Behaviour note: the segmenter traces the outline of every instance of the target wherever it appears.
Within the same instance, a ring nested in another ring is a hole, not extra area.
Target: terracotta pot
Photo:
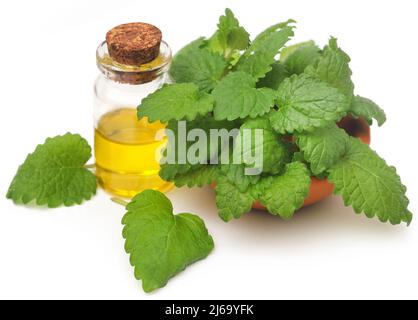
[[[371,132],[369,124],[363,119],[356,119],[352,117],[345,117],[339,124],[338,122],[339,127],[343,128],[346,132],[352,136],[359,138],[362,142],[366,144],[370,144],[371,140]],[[309,196],[305,200],[304,206],[308,206],[314,204],[323,200],[332,195],[334,190],[334,186],[330,183],[329,183],[327,179],[321,180],[313,177],[312,179]],[[254,203],[253,208],[259,210],[266,210],[266,208],[258,201]]]

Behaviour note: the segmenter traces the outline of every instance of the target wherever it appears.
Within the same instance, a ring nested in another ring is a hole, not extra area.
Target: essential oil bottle
[[[100,184],[105,190],[115,195],[126,197],[131,197],[146,189],[151,189],[167,192],[172,188],[172,184],[163,181],[158,175],[160,168],[157,156],[159,151],[164,148],[166,141],[160,141],[156,139],[156,133],[165,127],[160,123],[149,123],[147,119],[137,119],[137,107],[146,96],[162,87],[166,83],[170,82],[168,72],[172,57],[170,48],[162,39],[162,32],[154,26],[143,23],[132,23],[119,26],[109,31],[105,40],[97,50],[97,64],[101,73],[95,82],[95,108],[94,112],[96,173]]]

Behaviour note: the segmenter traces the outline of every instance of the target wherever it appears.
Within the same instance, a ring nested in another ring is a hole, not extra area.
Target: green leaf
[[[179,129],[179,121],[170,121],[167,126],[166,131],[170,131],[173,136],[169,138],[167,148],[163,151],[167,161],[161,165],[160,176],[165,181],[175,182],[177,186],[189,185],[193,184],[193,181],[188,181],[189,178],[197,177],[204,172],[205,165],[208,165],[221,151],[224,146],[221,139],[217,142],[213,139],[209,139],[212,129],[219,130],[225,130],[228,132],[236,127],[235,122],[220,121],[216,121],[211,117],[197,118],[196,120],[187,122],[184,127]],[[189,152],[198,139],[194,141],[188,139],[189,135],[194,129],[203,130],[208,139],[205,152],[205,158],[201,157],[200,149],[193,153],[194,159],[189,157]],[[179,156],[183,149],[186,155],[184,161],[180,161]],[[174,157],[168,155],[173,151]],[[201,184],[201,181],[196,181],[197,185]],[[195,172],[200,170],[204,170],[201,172]],[[190,160],[197,160],[193,162]]]
[[[250,194],[250,193],[241,192],[237,187],[225,179],[219,179],[215,190],[216,192],[216,203],[219,211],[219,215],[224,222],[228,222],[234,219],[238,219],[242,217],[247,212],[251,211],[254,200]]]
[[[308,170],[305,165],[299,162],[294,162],[287,165],[285,173],[279,176],[270,176],[263,179],[256,187],[256,194],[263,205],[267,207],[268,210],[271,214],[279,216],[286,220],[291,219],[296,211],[302,207],[307,196],[308,198],[311,181]]]
[[[353,100],[350,111],[352,115],[358,118],[360,117],[363,118],[371,125],[373,124],[373,119],[377,121],[378,125],[381,126],[385,123],[387,119],[385,113],[377,104],[370,100],[359,96],[355,96]]]
[[[159,174],[162,179],[173,183],[178,175],[186,175],[202,168],[202,163],[192,164],[187,156],[182,162],[179,158],[180,152],[184,151],[186,155],[193,142],[187,141],[187,136],[190,131],[198,126],[197,124],[201,120],[196,120],[187,123],[187,126],[184,131],[184,137],[179,132],[179,121],[169,121],[166,128],[166,132],[168,136],[168,141],[167,146],[163,152],[164,158],[161,159],[161,168]],[[171,133],[174,136],[170,136]],[[174,154],[174,157],[170,154]]]
[[[273,131],[268,118],[248,119],[241,127],[240,134],[237,138],[237,142],[241,144],[240,149],[242,153],[243,162],[249,167],[259,169],[264,173],[277,174],[281,172],[286,164],[291,160],[290,151],[286,143],[281,140],[282,137]],[[263,158],[262,169],[250,161],[257,155],[262,155]],[[257,142],[256,130],[262,130],[262,143]]]
[[[223,57],[218,54],[211,52],[208,48],[203,47],[206,41],[202,38],[193,42],[184,48],[175,56],[170,70],[170,74],[174,81],[178,83],[194,83],[203,91],[208,92],[212,90],[224,75],[227,67],[227,63]]]
[[[365,213],[367,217],[372,218],[376,216],[383,222],[389,222],[395,225],[405,221],[410,222],[411,218],[410,214],[408,210],[409,201],[405,194],[406,189],[396,172],[395,168],[391,167],[372,150],[356,138],[350,138],[347,152],[343,159],[332,167],[329,171],[329,179],[335,186],[335,193],[343,196],[346,205],[352,205],[356,213]]]
[[[317,62],[321,55],[321,51],[317,45],[313,41],[309,41],[304,43],[298,44],[284,48],[281,54],[281,61],[284,63],[291,74],[299,74],[303,73],[308,66],[313,66]]]
[[[306,160],[304,155],[303,152],[299,151],[294,153],[292,158],[292,162],[300,162],[306,165],[309,173],[310,178],[311,177],[315,177],[321,180],[327,178],[328,174],[327,170],[319,174],[315,174],[313,173],[311,168],[310,167],[310,163]]]
[[[270,120],[273,127],[276,131],[283,134],[287,133],[302,132],[306,131],[310,132],[319,127],[325,127],[336,122],[346,115],[350,105],[348,98],[337,90],[319,79],[308,75],[303,74],[298,76],[294,75],[283,82],[278,91],[278,97],[277,102],[279,107],[279,111],[273,111],[270,115]]]
[[[298,43],[293,45],[287,46],[283,48],[280,54],[280,62],[284,63],[286,59],[290,56],[301,47],[306,46],[316,45],[314,41],[312,40],[310,41],[309,41]]]
[[[248,32],[244,28],[240,26],[239,22],[233,13],[230,9],[226,9],[225,15],[221,16],[219,22],[217,31],[213,37],[209,41],[209,46],[213,51],[221,54],[227,57],[231,56],[235,50],[244,50],[248,47],[250,39]]]
[[[255,39],[249,48],[240,59],[236,66],[236,70],[247,73],[252,76],[257,80],[264,77],[269,72],[272,70],[272,66],[275,62],[275,58],[281,49],[290,39],[294,35],[293,26],[288,26],[292,21],[276,25],[266,30]]]
[[[218,142],[215,135],[212,138],[212,130],[221,133],[224,131],[228,133],[232,130],[236,128],[237,124],[235,122],[221,121],[216,121],[212,116],[202,118],[198,118],[193,121],[184,122],[180,123],[177,121],[170,121],[167,127],[167,131],[169,131],[175,136],[169,139],[167,150],[175,152],[176,158],[176,163],[179,163],[179,155],[178,148],[184,149],[187,154],[193,146],[198,142],[208,147],[202,151],[206,152],[205,162],[200,164],[207,164],[211,160],[221,153],[222,149],[226,147],[223,145],[232,144],[233,141],[223,141],[223,136],[218,136]],[[205,135],[206,140],[200,141],[201,137],[189,137],[192,133],[199,133],[195,130],[203,131]],[[200,149],[193,154],[200,161]],[[190,163],[191,158],[187,157],[186,163]],[[179,132],[179,124],[183,126]],[[170,150],[173,146],[174,150]]]
[[[152,122],[160,121],[166,123],[172,120],[181,120],[185,119],[189,121],[196,119],[199,115],[204,116],[213,110],[213,100],[211,96],[205,93],[199,92],[199,88],[197,85],[189,83],[177,84],[166,85],[143,100],[141,104],[138,108],[138,118],[148,117],[149,121]]]
[[[214,248],[213,239],[208,233],[204,223],[199,217],[188,213],[173,215],[173,208],[168,198],[159,191],[147,190],[135,197],[127,207],[127,212],[122,221],[124,227],[123,236],[126,240],[125,245],[126,252],[130,255],[131,264],[135,267],[135,277],[142,282],[144,292],[151,292],[166,285],[170,279],[195,262],[206,258]]]
[[[264,88],[262,87],[269,88],[274,90],[278,90],[279,87],[282,82],[291,75],[287,69],[282,63],[278,62],[277,62],[272,65],[272,69],[269,73],[268,72],[264,78],[260,79],[257,85],[258,88]]]
[[[258,35],[254,39],[251,44],[251,49],[254,50],[261,49],[266,45],[267,41],[270,37],[283,29],[289,28],[289,27],[293,29],[295,27],[289,25],[296,23],[296,21],[294,20],[290,19],[287,21],[278,23],[269,27],[263,31]],[[247,52],[248,55],[251,52]]]
[[[229,164],[224,164],[220,165],[220,172],[225,176],[228,181],[232,184],[241,192],[247,192],[251,185],[256,185],[259,181],[261,177],[260,175],[245,175],[245,164],[233,164],[232,162]]]
[[[175,185],[179,188],[186,186],[190,188],[196,187],[200,188],[211,184],[216,181],[219,175],[219,170],[218,166],[212,165],[202,166],[200,169],[195,170],[182,174],[178,174],[174,179]]]
[[[213,96],[215,101],[214,114],[216,120],[224,120],[226,119],[230,121],[238,119],[243,119],[247,117],[254,118],[268,113],[273,106],[276,96],[276,91],[266,88],[257,89],[255,80],[249,75],[242,72],[235,72],[237,73],[232,73],[223,79],[219,85],[213,90]]]
[[[409,211],[407,211],[406,215],[402,218],[402,222],[406,223],[408,227],[410,226],[413,220],[413,214]]]
[[[166,181],[173,182],[174,182],[179,175],[188,175],[193,173],[193,172],[202,168],[202,165],[192,165],[188,163],[184,164],[174,163],[164,163],[166,164],[161,164],[161,168],[159,174],[162,179]]]
[[[314,175],[318,175],[322,173],[338,162],[345,153],[349,140],[349,136],[344,130],[337,127],[335,124],[326,128],[320,128],[310,133],[297,135],[296,142],[303,153],[304,157],[310,164],[311,171]]]
[[[16,203],[28,204],[34,200],[38,206],[47,206],[51,208],[55,208],[62,205],[69,206],[80,204],[85,200],[89,200],[96,192],[97,185],[95,176],[85,166],[86,162],[91,158],[91,148],[86,140],[79,135],[68,134],[47,139],[43,145],[39,145],[34,152],[27,157],[24,163],[20,167],[10,186],[7,194],[7,198],[12,200]]]
[[[352,73],[349,64],[351,60],[349,56],[342,50],[338,46],[337,39],[331,38],[328,46],[325,47],[322,57],[318,61],[316,67],[308,67],[306,71],[309,74],[318,76],[322,80],[327,82],[345,94],[351,101],[354,90],[354,85],[351,79]]]

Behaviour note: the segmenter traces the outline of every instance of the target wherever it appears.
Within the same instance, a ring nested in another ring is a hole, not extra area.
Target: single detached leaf
[[[280,110],[270,113],[270,120],[273,127],[278,133],[310,132],[319,127],[325,127],[336,122],[346,115],[350,105],[349,99],[335,88],[315,77],[304,74],[298,76],[295,75],[285,80],[279,88],[277,102]]]
[[[241,144],[240,149],[242,153],[243,162],[249,167],[259,169],[264,173],[277,174],[281,172],[286,164],[291,160],[290,150],[285,142],[281,140],[281,136],[274,132],[267,117],[247,120],[241,127],[240,134],[237,138],[237,142]],[[253,159],[257,156],[262,156],[261,163],[262,167],[257,166]],[[257,137],[256,130],[260,130],[262,134],[261,137]],[[257,140],[262,137],[262,142]]]
[[[243,119],[247,117],[254,118],[268,113],[273,106],[276,97],[276,93],[274,90],[266,88],[257,89],[255,80],[248,74],[241,72],[235,72],[237,73],[232,73],[223,79],[219,85],[213,90],[213,96],[215,101],[214,114],[216,120],[227,120],[232,121],[240,118]]]
[[[306,198],[308,197],[311,181],[308,170],[305,165],[299,162],[294,162],[287,165],[285,173],[279,176],[270,176],[263,179],[256,188],[257,190],[257,195],[262,204],[266,206],[268,210],[271,214],[279,216],[286,220],[291,219],[296,211],[302,207]]]
[[[262,87],[269,88],[275,90],[277,90],[282,82],[291,75],[289,71],[287,69],[285,65],[279,62],[277,62],[272,65],[272,69],[269,73],[268,72],[264,78],[260,79],[257,85],[258,88],[264,88]]]
[[[248,46],[250,40],[248,32],[241,26],[238,20],[230,9],[226,9],[225,15],[221,16],[219,22],[217,31],[213,37],[209,41],[209,47],[214,51],[228,57],[236,50],[245,50]]]
[[[317,62],[321,55],[321,51],[319,47],[313,41],[309,41],[304,43],[298,44],[284,48],[281,54],[281,60],[286,66],[288,71],[292,74],[299,74],[303,73],[308,66],[313,66]]]
[[[181,120],[185,119],[192,122],[199,115],[204,116],[213,110],[213,100],[211,96],[205,93],[199,92],[199,88],[197,85],[190,83],[186,83],[182,84],[176,84],[166,85],[143,100],[141,104],[138,108],[138,118],[148,117],[149,121],[152,122],[160,121],[166,123],[172,120]]]
[[[135,277],[142,282],[144,291],[151,292],[166,285],[169,280],[193,263],[207,257],[214,248],[213,239],[208,233],[204,223],[199,217],[188,213],[173,215],[173,208],[168,198],[163,194],[157,191],[147,190],[136,196],[127,207],[127,212],[122,221],[124,225],[123,236],[126,240],[125,245],[126,252],[130,255],[131,264],[135,267]]]
[[[28,156],[24,163],[20,167],[8,190],[7,197],[17,203],[27,204],[33,201],[40,206],[47,206],[51,208],[58,207],[62,205],[69,206],[80,204],[85,200],[89,200],[96,192],[97,185],[95,175],[84,167],[86,163],[91,157],[91,148],[86,140],[79,135],[74,135],[69,133],[63,136],[58,136],[54,138],[48,138],[43,145],[39,145],[33,153]]]
[[[358,96],[356,96],[353,100],[350,111],[353,116],[363,118],[371,125],[373,124],[373,120],[376,120],[379,126],[382,126],[387,120],[385,112],[375,103],[369,99]]]
[[[383,222],[389,222],[393,224],[399,224],[404,221],[410,222],[411,218],[410,213],[407,209],[409,204],[409,201],[405,194],[406,189],[396,172],[395,168],[391,167],[372,150],[366,145],[356,138],[350,138],[347,152],[341,161],[335,164],[329,171],[329,179],[335,186],[335,193],[343,196],[346,205],[352,205],[356,213],[365,213],[367,217],[372,218],[376,216]]]
[[[223,57],[218,54],[214,53],[204,46],[206,41],[202,38],[193,42],[181,50],[179,52],[174,58],[170,71],[170,75],[176,83],[194,83],[203,91],[208,92],[212,90],[223,76],[227,67],[227,63]]]
[[[349,140],[349,136],[344,130],[339,128],[335,124],[327,128],[320,128],[312,132],[298,135],[296,141],[305,158],[310,164],[311,171],[314,175],[318,175],[322,173],[339,161],[346,151]]]
[[[354,85],[351,79],[352,73],[349,64],[351,60],[349,56],[342,50],[338,46],[337,39],[331,38],[328,46],[325,47],[322,57],[318,61],[316,67],[308,67],[306,72],[310,74],[316,75],[322,80],[327,82],[342,92],[351,100],[354,92]]]
[[[179,188],[186,186],[190,188],[196,187],[200,188],[211,184],[216,181],[219,175],[219,170],[218,166],[212,165],[207,165],[202,167],[199,169],[190,171],[186,173],[182,174],[178,174],[174,179],[175,185]]]
[[[240,59],[236,66],[236,70],[244,72],[252,76],[257,80],[264,77],[269,72],[272,70],[272,66],[275,62],[275,58],[281,49],[290,39],[294,35],[293,26],[288,26],[292,21],[276,25],[266,30],[255,39],[249,48]]]
[[[219,215],[224,222],[228,222],[234,219],[238,219],[242,217],[247,212],[251,211],[254,200],[249,192],[242,192],[234,185],[225,179],[219,179],[215,190],[216,192],[216,201],[219,212]]]

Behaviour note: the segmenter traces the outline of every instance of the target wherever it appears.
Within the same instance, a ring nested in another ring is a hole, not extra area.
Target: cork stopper
[[[118,26],[114,28],[107,33],[106,40],[110,57],[117,62],[124,65],[139,66],[150,62],[156,59],[159,54],[162,37],[162,32],[156,27],[152,25],[144,23],[131,23]]]

